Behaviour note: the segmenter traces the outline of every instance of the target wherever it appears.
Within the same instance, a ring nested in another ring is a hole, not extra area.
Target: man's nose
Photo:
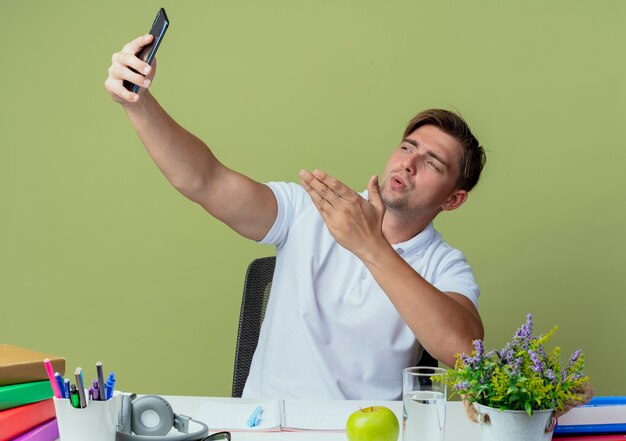
[[[419,157],[419,153],[416,152],[404,158],[404,159],[401,164],[402,168],[410,175],[412,175],[416,173],[417,169],[417,162]]]

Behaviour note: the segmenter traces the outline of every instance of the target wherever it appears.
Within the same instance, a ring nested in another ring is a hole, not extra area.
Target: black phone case
[[[164,9],[165,8],[160,8],[151,27],[150,34],[154,36],[153,42],[145,46],[136,56],[150,65],[154,58],[162,40],[169,25],[169,20]],[[127,89],[135,93],[139,92],[140,86],[136,85],[125,80],[124,85]]]

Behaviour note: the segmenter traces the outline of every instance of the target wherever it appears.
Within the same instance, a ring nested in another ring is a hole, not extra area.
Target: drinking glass
[[[442,379],[446,369],[430,367],[413,367],[404,369],[403,374],[403,416],[402,441],[444,441],[445,437],[446,403],[446,385]]]

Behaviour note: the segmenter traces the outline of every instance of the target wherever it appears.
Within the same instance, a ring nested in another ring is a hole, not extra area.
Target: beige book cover
[[[65,372],[65,358],[24,348],[18,347],[8,344],[0,344],[0,386],[48,379],[44,365],[43,360],[47,358],[51,360],[54,372],[58,372],[63,376]]]

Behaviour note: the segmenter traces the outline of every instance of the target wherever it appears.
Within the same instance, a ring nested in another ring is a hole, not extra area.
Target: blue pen
[[[263,410],[261,406],[257,406],[247,421],[247,425],[250,427],[254,427],[258,425],[260,419],[260,415],[262,411]]]
[[[114,372],[111,372],[108,377],[106,383],[106,390],[102,392],[100,392],[105,394],[105,399],[109,400],[108,399],[112,398],[114,390],[114,386],[116,382],[116,380]]]
[[[70,380],[67,378],[65,378],[64,383],[65,388],[64,389],[64,397],[66,398],[70,398]]]
[[[61,398],[65,398],[65,392],[64,394],[65,388],[64,380],[63,378],[59,372],[55,372],[54,377],[60,392],[61,392]]]

